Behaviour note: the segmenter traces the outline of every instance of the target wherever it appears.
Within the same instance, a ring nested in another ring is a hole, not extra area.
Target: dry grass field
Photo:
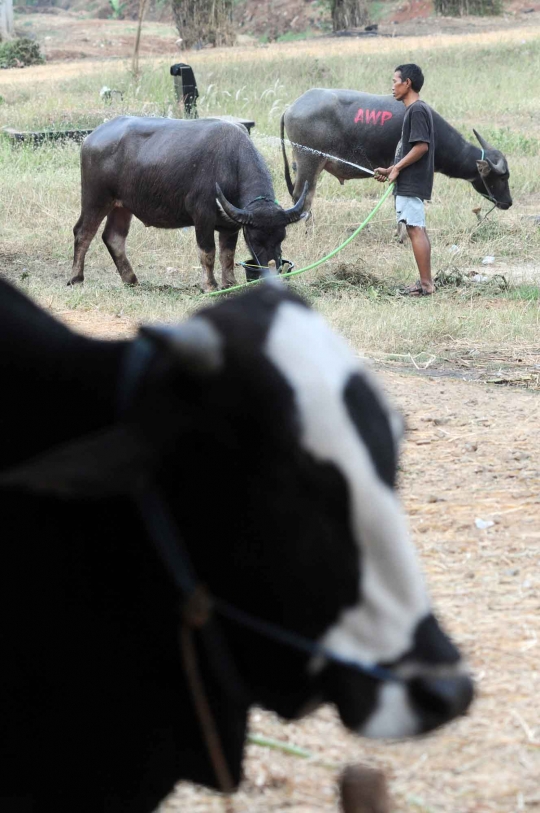
[[[406,415],[408,427],[400,474],[400,491],[435,604],[447,627],[467,652],[478,681],[478,698],[469,716],[426,739],[403,743],[371,743],[345,734],[329,707],[303,721],[287,725],[262,710],[253,710],[252,732],[292,742],[313,752],[310,761],[249,745],[245,782],[230,808],[236,813],[337,811],[335,778],[343,764],[358,761],[385,768],[397,813],[513,813],[540,810],[539,636],[540,632],[540,400],[539,276],[540,272],[540,101],[535,78],[540,74],[540,27],[530,14],[526,24],[488,25],[484,20],[463,33],[358,40],[318,40],[188,54],[200,87],[200,114],[247,114],[258,122],[252,137],[270,165],[278,198],[289,205],[276,138],[282,109],[310,86],[351,87],[386,94],[393,66],[408,59],[422,64],[427,77],[424,98],[472,141],[472,126],[507,154],[515,206],[507,212],[495,212],[478,228],[472,208],[485,202],[466,184],[438,176],[428,214],[435,269],[442,283],[435,297],[411,301],[395,295],[397,284],[416,277],[410,246],[395,242],[392,207],[389,201],[363,234],[330,263],[295,280],[294,285],[379,372],[388,392]],[[96,238],[89,252],[85,287],[67,289],[72,249],[72,228],[79,214],[78,146],[15,147],[0,138],[0,272],[76,329],[101,336],[130,335],[141,321],[180,319],[209,301],[197,292],[199,272],[192,230],[168,233],[133,224],[127,250],[142,285],[134,289],[123,288],[103,244]],[[56,62],[32,69],[0,72],[0,125],[22,128],[93,126],[121,112],[155,115],[177,114],[168,66],[179,59],[171,34],[156,28],[160,51],[145,54],[139,79],[131,76],[127,59]],[[379,200],[381,188],[368,180],[340,185],[327,175],[319,185],[312,222],[291,227],[283,252],[301,267],[319,258],[344,240]],[[168,813],[225,811],[221,797],[182,783],[162,809]],[[103,85],[123,90],[123,102],[105,105],[98,94]],[[470,275],[487,274],[482,259],[493,256],[492,281],[476,284]],[[494,523],[482,531],[476,527],[476,518]]]

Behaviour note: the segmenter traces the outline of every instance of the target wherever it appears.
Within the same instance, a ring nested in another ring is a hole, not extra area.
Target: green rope
[[[395,187],[392,182],[374,208],[366,218],[344,242],[321,259],[303,268],[281,274],[278,278],[283,279],[295,276],[306,272],[313,269],[326,262],[338,253],[345,247],[361,232],[374,216]],[[203,296],[217,296],[245,288],[251,285],[260,283],[262,279],[251,280],[251,281],[228,288],[206,293]]]

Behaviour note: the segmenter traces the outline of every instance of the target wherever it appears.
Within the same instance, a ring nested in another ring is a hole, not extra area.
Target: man
[[[431,274],[431,246],[425,227],[424,201],[430,199],[433,185],[434,169],[434,130],[431,109],[418,97],[424,82],[423,72],[416,64],[403,64],[396,68],[393,77],[392,93],[395,99],[402,101],[407,108],[403,122],[401,139],[397,147],[394,165],[387,168],[377,168],[374,173],[376,180],[395,182],[395,197],[397,222],[405,222],[420,276],[419,281],[404,289],[403,293],[412,296],[431,295],[435,289]]]

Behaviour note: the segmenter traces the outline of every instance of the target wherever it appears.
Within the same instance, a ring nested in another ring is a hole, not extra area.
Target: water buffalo
[[[464,713],[472,700],[472,683],[460,654],[434,616],[394,488],[400,423],[368,371],[324,321],[277,281],[203,311],[181,325],[145,327],[132,341],[97,341],[75,334],[0,280],[0,339],[9,351],[0,355],[0,375],[6,395],[0,402],[0,517],[0,596],[2,663],[0,686],[0,811],[11,813],[150,813],[180,778],[223,788],[209,754],[189,685],[193,658],[185,647],[186,624],[191,626],[201,678],[229,776],[229,787],[240,782],[248,707],[255,702],[291,719],[325,701],[335,703],[346,726],[365,737],[404,737],[428,731]],[[196,619],[184,612],[198,584],[205,585],[215,609]]]
[[[304,209],[310,209],[319,175],[325,169],[342,183],[347,180],[372,176],[351,164],[373,169],[392,164],[400,137],[405,108],[403,104],[386,95],[376,95],[350,90],[337,90],[314,88],[303,94],[284,113],[281,120],[281,136],[287,186],[294,200],[298,200],[306,182],[310,185]],[[513,204],[508,182],[509,173],[507,160],[501,152],[491,146],[474,130],[482,149],[470,144],[447,122],[433,110],[435,137],[435,170],[453,178],[468,180],[478,192],[502,209],[507,209]],[[291,143],[297,172],[294,185],[291,179],[284,141],[285,130]],[[332,156],[350,163],[345,163],[328,156]]]
[[[84,261],[87,250],[103,218],[107,218],[103,239],[123,282],[132,285],[137,284],[137,278],[126,256],[125,244],[133,214],[147,226],[169,229],[194,226],[203,271],[202,286],[205,291],[216,290],[217,284],[214,275],[215,250],[214,231],[218,231],[223,288],[235,285],[234,258],[239,230],[243,227],[245,239],[257,265],[265,268],[273,260],[279,269],[281,263],[281,244],[286,235],[286,226],[302,218],[305,193],[292,208],[285,210],[277,203],[269,171],[242,125],[215,119],[182,120],[121,116],[101,125],[86,138],[81,149],[81,214],[74,228],[74,259],[70,284],[82,283],[84,279]]]

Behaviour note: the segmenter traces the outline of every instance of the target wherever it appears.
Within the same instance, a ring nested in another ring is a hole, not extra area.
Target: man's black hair
[[[421,89],[424,83],[424,76],[420,67],[413,63],[406,63],[395,68],[395,72],[401,72],[401,77],[403,82],[410,78],[411,81],[411,88],[416,92],[420,92]]]

